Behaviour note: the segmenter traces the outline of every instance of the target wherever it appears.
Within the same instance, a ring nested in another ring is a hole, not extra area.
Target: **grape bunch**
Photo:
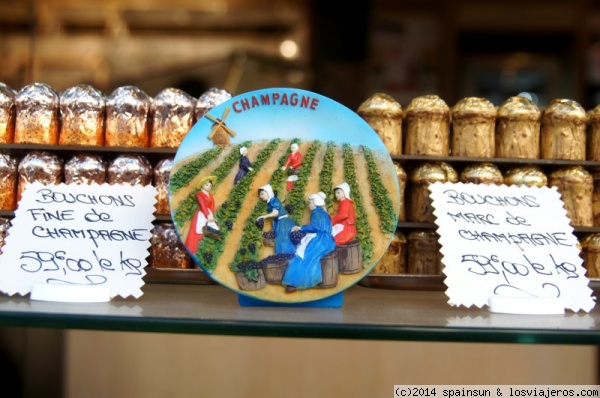
[[[241,202],[240,200],[236,200],[235,204],[236,206],[236,208],[240,208],[241,206]]]
[[[254,242],[252,242],[248,244],[248,251],[253,254],[256,253],[256,243]]]
[[[253,260],[249,260],[237,264],[237,270],[241,272],[243,272],[260,268],[260,264],[257,262]]]
[[[225,221],[225,224],[229,231],[230,229],[230,232],[233,228],[233,221],[230,219]]]
[[[268,231],[263,233],[263,238],[272,239],[276,238],[275,237],[275,231]]]
[[[293,214],[295,208],[293,204],[286,204],[284,207],[288,214]]]
[[[260,265],[264,267],[265,266],[269,264],[282,262],[287,261],[294,257],[294,253],[277,253],[264,258],[260,261]]]
[[[247,249],[245,248],[241,248],[239,252],[241,256],[245,256],[247,253]]]
[[[305,235],[305,233],[300,230],[296,230],[291,232],[290,233],[290,238],[293,244],[297,246],[297,244],[298,246]]]
[[[213,257],[212,253],[207,251],[203,253],[203,258],[207,264],[211,263]]]
[[[257,229],[258,227],[261,231],[264,227],[264,220],[265,219],[261,218],[257,220],[256,219],[255,225],[256,223]]]
[[[227,209],[228,203],[226,200],[225,202],[223,202],[221,206],[223,210],[224,209]]]

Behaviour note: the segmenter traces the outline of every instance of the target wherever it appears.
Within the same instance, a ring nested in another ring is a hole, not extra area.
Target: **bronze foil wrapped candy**
[[[539,158],[540,146],[540,124],[541,112],[535,103],[527,98],[519,96],[515,96],[510,98],[500,105],[497,112],[496,133],[495,137],[496,143],[496,157],[503,158],[522,158],[535,159]]]
[[[152,231],[149,264],[152,268],[181,269],[187,269],[191,268],[191,260],[183,244],[179,238],[172,223],[156,223]]]
[[[401,106],[392,96],[382,93],[376,93],[359,105],[356,113],[363,118],[375,131],[381,139],[388,151],[392,155],[398,155],[402,154],[402,117],[403,115]]]
[[[448,163],[442,162],[437,163],[429,162],[418,166],[409,174],[409,183],[407,187],[408,194],[406,196],[408,200],[407,209],[407,217],[408,221],[419,222],[434,222],[435,218],[428,188],[430,184],[437,182],[458,182],[458,174]]]
[[[592,161],[600,161],[600,104],[593,109],[587,112],[586,150],[587,160]]]
[[[407,255],[407,240],[404,234],[400,231],[396,231],[388,248],[380,260],[370,273],[375,274],[407,274],[407,269],[406,261]]]
[[[493,104],[485,98],[473,97],[469,97],[459,100],[451,110],[452,128],[451,152],[452,156],[493,158],[495,155],[495,126],[497,111]]]
[[[153,176],[152,171],[152,166],[145,156],[134,154],[124,154],[117,157],[111,161],[107,169],[108,173],[107,180],[108,184],[119,184],[140,185],[145,186],[151,184]]]
[[[10,226],[10,221],[9,219],[4,217],[0,217],[0,254],[2,254],[2,249],[5,245],[5,240],[8,234],[8,233]]]
[[[17,201],[18,161],[8,153],[0,152],[0,210],[15,210]]]
[[[210,88],[201,95],[196,102],[194,111],[195,115],[195,120],[197,121],[205,115],[209,111],[216,106],[232,98],[232,94],[224,89],[214,88]]]
[[[571,221],[571,226],[593,226],[593,207],[592,203],[593,189],[593,177],[586,169],[581,166],[570,166],[551,172],[548,179],[549,186],[556,186],[562,198],[567,214]]]
[[[406,195],[405,197],[408,176],[401,164],[395,161],[392,161],[395,167],[396,173],[398,179],[400,195],[399,208],[398,212],[399,216],[399,221],[406,221]]]
[[[17,201],[19,201],[28,184],[35,182],[39,182],[43,184],[60,184],[62,181],[64,165],[63,160],[53,153],[42,151],[33,151],[24,156],[19,163],[18,168],[18,180]]]
[[[148,147],[149,143],[149,125],[148,120],[151,107],[151,99],[145,92],[134,86],[124,86],[116,89],[107,97],[106,104],[106,119],[105,142],[105,146],[138,147]]]
[[[442,270],[441,254],[440,252],[441,246],[438,241],[439,237],[434,230],[415,230],[410,232],[407,238],[408,245],[407,258],[407,274],[418,275],[442,275]]]
[[[406,132],[405,153],[411,155],[447,156],[449,153],[449,141],[450,109],[442,99],[435,95],[426,95],[413,99],[406,108],[405,115],[407,129]]]
[[[600,278],[600,233],[594,233],[586,236],[580,241],[581,247],[581,257],[583,258],[584,264],[583,264],[587,271],[586,277],[591,278]]]
[[[585,109],[575,101],[566,99],[554,99],[542,112],[541,128],[540,132],[541,136],[541,158],[548,159],[586,160],[586,123],[587,117]]]
[[[503,182],[503,177],[501,172],[497,166],[491,163],[485,163],[475,164],[467,166],[460,174],[460,181],[464,183],[483,184],[490,184],[501,185]]]
[[[65,163],[64,170],[64,179],[66,184],[85,184],[89,185],[94,184],[102,184],[106,182],[106,163],[101,156],[94,154],[87,154],[79,154],[74,156]]]
[[[168,88],[161,91],[154,99],[152,105],[152,124],[150,138],[150,147],[163,147],[174,148],[178,147],[194,124],[194,99],[190,95],[179,89],[173,88]]]
[[[0,82],[0,143],[13,143],[14,139],[15,122],[16,114],[16,97],[17,93],[11,88],[5,84]]]
[[[59,145],[104,146],[105,128],[106,102],[103,93],[90,85],[82,84],[67,88],[60,96],[60,108],[61,126],[59,140]]]
[[[173,165],[173,158],[171,157],[160,160],[155,166],[153,172],[153,176],[154,186],[158,192],[157,196],[156,213],[162,215],[170,214],[169,199],[169,194],[168,190],[169,186],[169,178]]]
[[[504,180],[504,184],[508,186],[514,185],[518,186],[539,187],[543,187],[548,185],[548,179],[543,170],[536,166],[519,166],[511,168],[505,172]]]
[[[16,97],[16,117],[14,142],[21,144],[32,144],[55,145],[58,143],[59,131],[59,95],[53,88],[46,84],[42,83],[33,83],[23,87],[18,93]]]

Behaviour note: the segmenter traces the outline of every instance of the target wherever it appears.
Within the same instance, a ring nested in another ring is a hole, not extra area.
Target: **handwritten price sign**
[[[140,297],[151,235],[156,189],[151,186],[110,185],[44,185],[32,182],[25,190],[8,233],[0,260],[0,291],[10,295],[17,293],[23,295],[30,293],[35,284],[59,284],[96,286],[101,285],[110,286],[110,296]]]
[[[434,183],[430,188],[443,258],[449,304],[481,307],[488,303],[488,299],[495,296],[549,299],[560,299],[566,309],[589,312],[595,305],[579,252],[577,239],[574,235],[558,192],[555,187],[532,188],[528,187],[442,183]]]

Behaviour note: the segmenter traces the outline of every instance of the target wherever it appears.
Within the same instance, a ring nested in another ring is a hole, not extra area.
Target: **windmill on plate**
[[[214,145],[227,145],[230,143],[230,139],[229,134],[233,137],[236,135],[235,131],[229,128],[225,125],[225,120],[227,116],[230,111],[230,107],[226,107],[222,116],[220,119],[214,117],[207,113],[203,116],[214,122],[210,133],[208,138],[213,140]]]

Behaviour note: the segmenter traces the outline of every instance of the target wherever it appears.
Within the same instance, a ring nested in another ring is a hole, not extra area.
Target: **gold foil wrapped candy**
[[[409,183],[407,187],[408,194],[406,196],[408,200],[407,209],[407,217],[408,221],[419,222],[434,222],[435,218],[429,194],[429,185],[438,182],[458,182],[458,174],[450,165],[444,162],[437,163],[425,163],[418,166],[409,174]]]
[[[539,187],[543,187],[548,185],[548,179],[545,173],[538,166],[518,166],[510,169],[505,172],[504,180],[504,184],[508,186],[514,185],[518,186]]]
[[[600,161],[600,104],[593,109],[587,112],[587,124],[586,147],[587,160],[592,161]]]
[[[496,157],[503,158],[524,158],[535,159],[539,158],[540,146],[540,124],[541,112],[534,102],[527,98],[519,96],[515,96],[510,98],[500,105],[497,112],[496,131],[495,139],[496,141]]]
[[[583,258],[584,264],[583,264],[587,271],[586,277],[591,278],[600,278],[600,233],[595,233],[585,236],[581,241],[581,257]]]
[[[406,246],[407,242],[406,238],[402,232],[396,231],[388,248],[377,265],[372,269],[371,274],[407,274],[406,264],[407,248]]]
[[[570,166],[554,171],[549,175],[548,182],[549,186],[556,186],[562,197],[567,214],[571,221],[572,226],[593,226],[593,208],[592,204],[593,188],[593,177],[586,169],[581,166]]]
[[[106,119],[105,146],[138,147],[148,147],[149,143],[149,125],[148,120],[151,107],[151,99],[145,92],[134,86],[124,86],[116,89],[107,97],[106,104]]]
[[[101,156],[94,154],[79,154],[74,156],[65,163],[64,170],[64,178],[66,184],[85,184],[89,185],[94,184],[102,184],[106,182],[106,163]]]
[[[103,93],[90,85],[82,84],[66,89],[60,96],[60,108],[61,126],[59,140],[60,145],[104,146],[106,102]]]
[[[442,275],[441,253],[440,252],[441,246],[438,241],[438,236],[436,232],[432,230],[415,230],[410,232],[407,238],[408,245],[407,258],[407,274],[418,275]]]
[[[14,139],[15,122],[16,112],[16,97],[17,93],[11,88],[5,84],[0,82],[0,143],[13,143]]]
[[[451,154],[454,156],[491,158],[495,156],[495,126],[497,111],[493,104],[485,98],[475,97],[469,97],[459,100],[451,110],[452,128]]]
[[[8,234],[8,231],[10,227],[10,220],[7,218],[2,217],[1,219],[0,217],[0,254],[2,254],[2,249],[5,245],[5,240]]]
[[[0,210],[16,210],[17,192],[18,166],[18,161],[8,153],[0,152]]]
[[[173,165],[173,158],[171,157],[160,160],[155,166],[153,172],[153,176],[154,186],[158,192],[157,196],[156,213],[162,215],[170,214],[169,199],[169,194],[168,190],[169,186],[169,178]]]
[[[592,205],[593,225],[596,226],[600,226],[600,170],[597,170],[592,173],[593,183],[592,201]]]
[[[56,145],[58,142],[59,130],[59,96],[57,92],[47,84],[41,83],[33,83],[23,87],[18,93],[16,99],[16,118],[14,142],[21,144],[33,144]]]
[[[195,115],[195,120],[197,121],[205,115],[209,111],[216,106],[232,98],[232,94],[224,89],[214,88],[210,88],[201,95],[196,102],[194,111]]]
[[[191,260],[183,244],[179,238],[172,223],[156,223],[152,231],[151,244],[150,250],[149,265],[154,268],[177,269],[187,269],[191,268]]]
[[[194,99],[188,94],[180,89],[172,88],[168,88],[161,91],[154,99],[152,105],[152,123],[150,139],[150,147],[162,147],[175,148],[179,146],[188,132],[194,124]]]
[[[543,110],[541,124],[541,158],[550,159],[585,160],[586,156],[586,123],[587,117],[585,109],[575,101],[566,99],[555,99]]]
[[[490,184],[501,185],[503,182],[503,177],[501,172],[496,165],[489,163],[481,163],[467,166],[460,174],[460,181],[464,183],[483,184]]]
[[[393,161],[398,179],[400,195],[399,209],[398,211],[399,217],[399,221],[406,221],[406,196],[405,196],[408,177],[407,174],[401,164],[395,161]]]
[[[145,186],[151,184],[153,176],[152,171],[152,167],[148,160],[144,156],[135,154],[124,154],[117,157],[111,161],[108,167],[108,175],[107,180],[108,184],[119,184],[140,185]]]
[[[19,163],[18,168],[18,180],[17,201],[19,201],[28,184],[35,182],[39,182],[43,184],[60,184],[62,181],[64,164],[62,159],[55,154],[43,151],[33,151],[24,156]]]
[[[449,153],[449,138],[450,110],[446,103],[439,97],[435,95],[427,95],[415,98],[411,101],[406,109],[405,116],[407,129],[406,134],[405,153],[411,155],[447,156]]]
[[[402,154],[402,110],[401,106],[392,96],[382,93],[376,93],[359,105],[356,113],[363,118],[375,131],[381,139],[388,151],[392,155],[398,155]]]

